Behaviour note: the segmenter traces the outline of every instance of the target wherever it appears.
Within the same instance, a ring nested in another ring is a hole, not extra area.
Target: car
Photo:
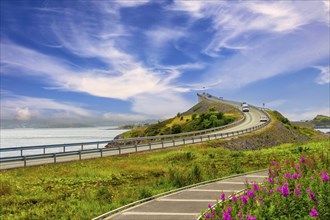
[[[260,118],[260,122],[267,122],[268,121],[268,117],[266,116],[261,116]]]

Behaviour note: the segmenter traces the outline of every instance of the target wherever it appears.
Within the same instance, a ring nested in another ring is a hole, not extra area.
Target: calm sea
[[[36,129],[29,128],[21,129],[0,129],[0,148],[16,147],[20,147],[40,145],[60,144],[75,143],[84,142],[103,141],[112,140],[116,136],[121,133],[122,133],[128,130],[115,130],[114,127],[94,127],[90,128],[58,128]]]

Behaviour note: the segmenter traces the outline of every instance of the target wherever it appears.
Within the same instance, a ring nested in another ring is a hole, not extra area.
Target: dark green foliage
[[[172,126],[172,134],[177,134],[182,132],[182,128],[181,125],[175,124]]]

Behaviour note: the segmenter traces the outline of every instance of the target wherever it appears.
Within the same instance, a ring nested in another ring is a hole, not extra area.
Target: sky
[[[121,121],[142,121],[148,119],[162,119],[173,116],[188,109],[198,102],[196,93],[206,92],[226,99],[245,102],[278,110],[291,120],[306,120],[314,118],[317,114],[330,115],[330,76],[329,69],[330,45],[329,41],[330,35],[329,0],[267,1],[193,1],[171,0],[139,1],[135,0],[101,1],[1,0],[1,119],[25,121],[38,120],[71,121],[100,121],[114,123]]]

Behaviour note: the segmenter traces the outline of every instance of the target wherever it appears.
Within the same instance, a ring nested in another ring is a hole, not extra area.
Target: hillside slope
[[[138,127],[128,131],[118,136],[117,138],[128,138],[141,137],[161,135],[174,134],[201,130],[220,126],[228,124],[238,120],[243,117],[240,111],[235,108],[228,105],[223,104],[211,101],[204,99],[190,109],[183,113],[178,113],[175,117],[153,124],[145,126]]]
[[[208,143],[209,146],[216,147],[224,147],[233,150],[255,150],[283,144],[288,143],[303,143],[308,142],[314,140],[323,140],[328,139],[329,141],[329,136],[322,133],[311,128],[302,127],[297,125],[292,124],[291,122],[280,113],[276,111],[268,111],[272,119],[271,124],[265,128],[259,131],[241,136],[234,139],[229,140],[219,140]]]

